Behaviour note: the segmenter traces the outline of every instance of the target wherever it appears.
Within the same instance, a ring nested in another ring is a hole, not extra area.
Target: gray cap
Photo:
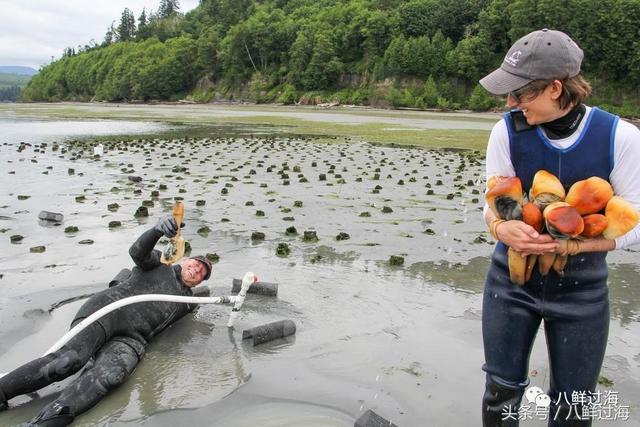
[[[505,94],[518,89],[534,80],[547,79],[563,79],[579,75],[583,52],[580,47],[566,34],[555,30],[543,29],[530,33],[516,41],[508,52],[499,68],[483,78],[478,82],[488,91],[495,94]]]

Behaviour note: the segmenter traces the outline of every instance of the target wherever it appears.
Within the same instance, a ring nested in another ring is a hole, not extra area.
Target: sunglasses
[[[548,83],[543,81],[532,81],[524,86],[508,93],[507,96],[512,98],[517,104],[534,99],[542,90],[548,86]]]

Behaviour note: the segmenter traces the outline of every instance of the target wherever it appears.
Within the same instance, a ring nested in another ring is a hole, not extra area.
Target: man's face
[[[207,271],[203,263],[197,260],[193,259],[186,259],[180,262],[181,268],[181,278],[184,284],[188,287],[192,287],[196,286],[201,283],[206,275]]]

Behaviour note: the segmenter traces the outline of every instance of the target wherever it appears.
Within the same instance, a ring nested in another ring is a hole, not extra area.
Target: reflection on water
[[[490,261],[490,257],[476,257],[471,259],[468,263],[443,261],[437,262],[419,262],[412,264],[406,272],[412,276],[428,282],[437,283],[452,286],[456,289],[463,291],[477,293],[482,293],[484,287],[485,277]]]
[[[609,295],[611,316],[619,320],[622,325],[626,325],[630,323],[639,321],[640,305],[640,286],[638,286],[638,279],[640,272],[640,267],[636,264],[609,264]]]
[[[94,120],[61,121],[51,120],[16,119],[0,118],[0,128],[2,128],[2,142],[15,143],[22,142],[33,143],[50,142],[56,140],[84,136],[91,136],[139,134],[161,132],[172,127],[164,123],[136,121]]]

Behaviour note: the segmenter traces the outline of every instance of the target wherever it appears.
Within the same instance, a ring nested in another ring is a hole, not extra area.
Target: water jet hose
[[[144,302],[170,302],[190,304],[224,304],[233,303],[234,306],[227,325],[230,329],[232,327],[244,302],[248,288],[253,283],[257,281],[256,277],[253,273],[247,272],[243,278],[240,293],[236,296],[210,297],[197,297],[181,296],[161,294],[147,294],[128,297],[114,302],[100,309],[81,321],[72,328],[64,335],[50,348],[41,356],[43,357],[58,350],[81,331],[97,320],[111,312],[127,305]],[[0,378],[6,375],[8,373],[0,373]]]

